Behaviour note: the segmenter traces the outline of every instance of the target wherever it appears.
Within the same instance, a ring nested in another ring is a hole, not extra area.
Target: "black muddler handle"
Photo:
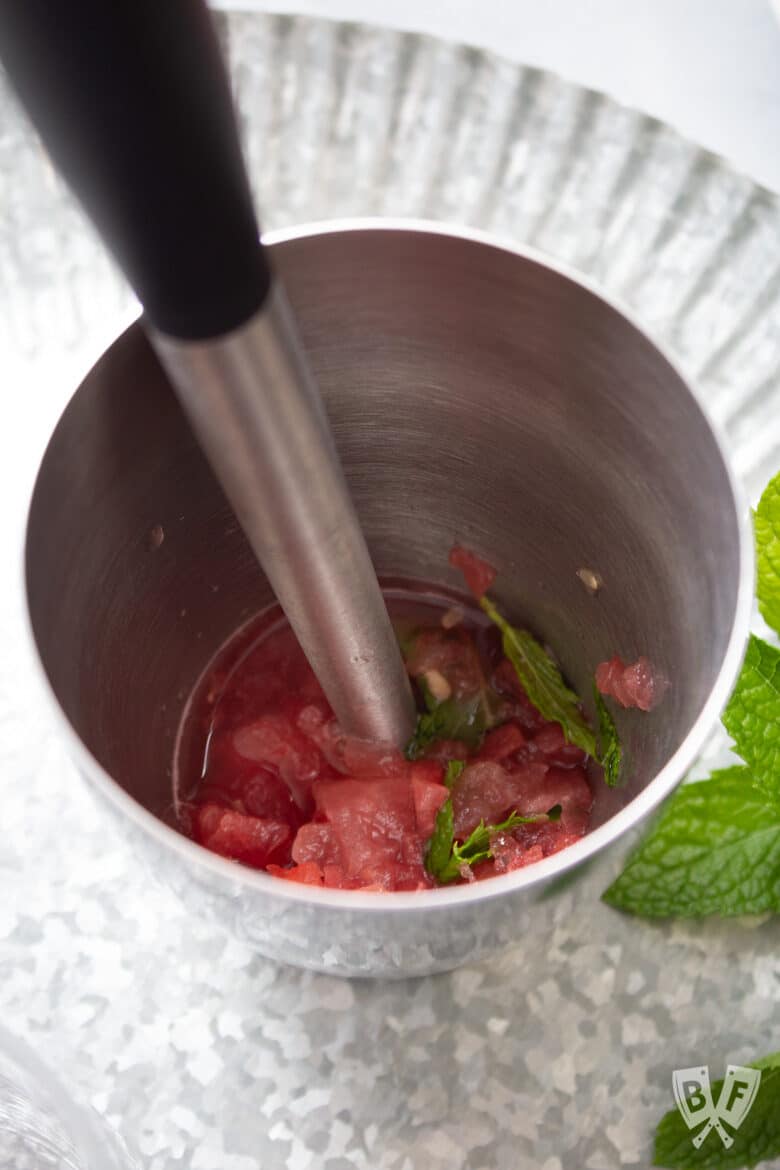
[[[55,163],[67,178],[127,276],[145,310],[145,328],[186,413],[344,730],[358,736],[405,745],[416,718],[411,688],[366,545],[347,488],[323,406],[299,340],[292,314],[260,243],[227,80],[211,18],[202,0],[0,0],[0,56]]]
[[[0,58],[53,160],[80,199],[135,290],[150,323],[164,334],[181,339],[201,339],[223,334],[240,325],[263,305],[272,279],[259,234],[238,137],[228,81],[209,12],[201,0],[0,0]]]

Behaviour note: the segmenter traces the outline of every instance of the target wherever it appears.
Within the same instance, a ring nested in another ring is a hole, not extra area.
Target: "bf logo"
[[[717,1103],[713,1105],[708,1066],[674,1070],[673,1083],[675,1099],[679,1110],[689,1129],[702,1128],[692,1139],[694,1147],[698,1149],[706,1139],[712,1129],[716,1130],[726,1148],[732,1147],[734,1139],[721,1123],[725,1122],[735,1130],[741,1125],[754,1103],[761,1080],[761,1070],[729,1064]]]

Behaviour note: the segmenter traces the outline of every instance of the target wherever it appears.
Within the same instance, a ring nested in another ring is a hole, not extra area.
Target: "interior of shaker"
[[[622,789],[599,788],[594,822],[601,823],[645,786],[682,742],[710,692],[726,651],[736,607],[739,571],[738,521],[728,476],[706,420],[674,369],[633,325],[595,295],[536,261],[472,240],[425,232],[375,229],[313,234],[274,245],[273,256],[300,321],[306,347],[326,401],[354,499],[379,573],[457,585],[446,554],[455,539],[485,555],[500,570],[494,594],[514,620],[524,621],[554,647],[574,687],[587,696],[596,663],[616,653],[628,660],[645,653],[672,681],[663,705],[654,713],[622,712],[616,717],[627,761]],[[137,324],[120,338],[92,371],[67,408],[46,453],[32,502],[27,545],[27,581],[34,636],[57,699],[84,743],[108,772],[141,803],[157,814],[170,804],[173,747],[183,704],[205,664],[234,629],[270,601],[270,592]],[[593,597],[576,573],[586,567],[600,574],[604,587]]]

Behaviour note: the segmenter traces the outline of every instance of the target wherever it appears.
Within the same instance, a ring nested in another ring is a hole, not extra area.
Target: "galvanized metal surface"
[[[657,1117],[672,1106],[671,1070],[701,1061],[718,1070],[778,1048],[778,920],[648,926],[622,917],[597,901],[621,863],[618,853],[603,854],[578,883],[547,903],[543,923],[502,957],[413,983],[351,983],[277,966],[183,909],[163,886],[150,895],[150,876],[79,783],[45,717],[25,650],[19,581],[13,568],[5,577],[0,685],[3,893],[0,903],[0,1000],[5,1018],[135,1143],[150,1168],[361,1167],[492,1168],[646,1167]],[[780,226],[777,200],[656,122],[554,78],[461,47],[354,26],[235,15],[227,21],[234,74],[256,180],[271,228],[331,215],[387,213],[437,216],[486,227],[577,265],[626,302],[694,375],[726,433],[733,461],[752,499],[780,463],[778,350],[780,297],[775,244]],[[26,499],[43,445],[71,389],[128,312],[129,299],[16,115],[7,117],[0,138],[0,172],[7,195],[0,268],[4,362],[16,389],[12,427],[1,435],[6,483],[0,516],[9,560],[17,554]],[[702,767],[719,758],[723,741],[714,739]]]

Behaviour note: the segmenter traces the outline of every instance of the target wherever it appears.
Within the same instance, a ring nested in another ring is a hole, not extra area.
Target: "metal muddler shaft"
[[[146,328],[194,429],[343,728],[353,734],[403,745],[414,727],[414,706],[409,682],[346,484],[318,391],[299,345],[291,312],[261,246],[224,69],[208,11],[201,0],[72,0],[66,6],[46,0],[0,0],[0,57],[46,145],[108,244],[144,306]]]
[[[151,339],[172,380],[191,423],[342,726],[357,735],[404,745],[413,730],[414,710],[410,686],[372,564],[351,501],[317,389],[299,347],[292,317],[282,289],[275,283],[264,308],[245,325],[226,337],[206,343],[182,343],[157,334]]]

